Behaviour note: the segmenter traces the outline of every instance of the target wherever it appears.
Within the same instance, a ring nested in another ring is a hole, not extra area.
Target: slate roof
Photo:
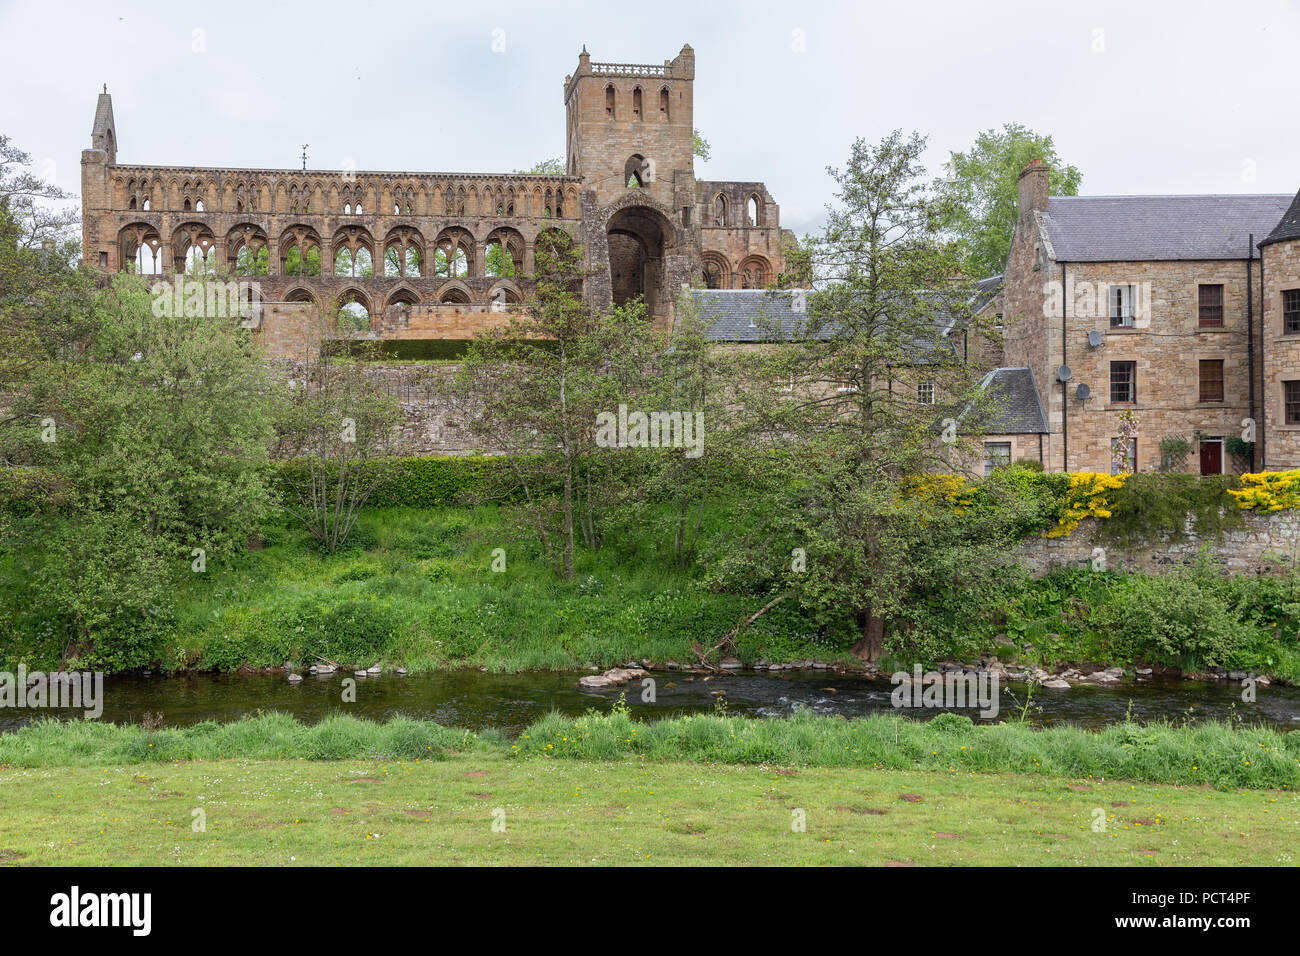
[[[986,434],[1046,434],[1048,430],[1044,411],[1032,371],[1029,367],[1001,367],[990,371],[980,383],[980,389],[988,389],[996,404],[994,417],[980,429]]]
[[[692,296],[701,316],[710,322],[707,334],[711,340],[726,342],[762,342],[793,338],[807,321],[807,313],[794,311],[794,292],[807,290],[734,290],[694,289]],[[820,338],[829,338],[830,330],[822,329],[816,335]]]
[[[993,299],[999,294],[1003,284],[1003,276],[1000,274],[977,281],[969,303],[971,315],[976,314]]]
[[[734,290],[694,289],[691,294],[702,317],[709,323],[707,335],[712,341],[740,343],[791,340],[801,335],[808,313],[794,311],[794,295],[799,292],[811,298],[811,290]],[[944,302],[940,299],[935,306],[932,332],[918,337],[911,343],[917,365],[939,360],[936,349],[951,353],[942,359],[949,362],[957,347],[957,340],[950,334],[956,330],[961,316],[944,308]],[[990,298],[1000,286],[1000,277],[996,277],[997,283],[993,286],[986,285],[992,280],[984,280],[967,301],[968,306],[983,297]],[[810,336],[816,339],[828,339],[834,336],[834,323],[827,323]]]
[[[1245,259],[1248,255],[1250,235],[1269,236],[1286,213],[1291,195],[1183,195],[1179,196],[1111,196],[1051,197],[1043,220],[1057,262],[1099,262]]]
[[[1300,239],[1300,193],[1298,193],[1289,208],[1274,230],[1259,244],[1262,246],[1281,241]]]

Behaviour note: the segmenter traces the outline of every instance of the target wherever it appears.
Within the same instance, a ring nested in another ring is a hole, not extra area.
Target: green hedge
[[[328,347],[332,354],[346,354],[356,358],[374,361],[418,361],[451,360],[463,358],[472,341],[463,339],[396,339],[392,340],[333,341]]]

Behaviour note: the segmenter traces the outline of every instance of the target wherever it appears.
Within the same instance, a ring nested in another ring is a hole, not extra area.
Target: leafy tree
[[[88,331],[72,346],[27,362],[13,379],[11,421],[5,434],[12,470],[33,480],[3,483],[18,495],[4,504],[17,515],[3,544],[13,561],[5,564],[9,626],[33,635],[45,654],[111,668],[137,666],[153,659],[160,625],[168,616],[172,592],[185,574],[206,571],[208,563],[243,551],[246,536],[258,530],[272,503],[268,457],[271,395],[266,364],[237,315],[207,309],[230,288],[213,280],[190,280],[182,303],[172,303],[170,283],[147,287],[140,277],[125,274],[75,307]]]
[[[978,324],[964,309],[968,290],[954,280],[958,265],[951,246],[942,242],[943,206],[922,178],[923,137],[895,132],[874,146],[856,140],[844,170],[830,169],[839,188],[823,234],[808,243],[808,266],[814,283],[800,328],[770,329],[771,338],[793,340],[748,358],[737,402],[752,449],[738,459],[747,495],[734,519],[735,535],[715,548],[710,557],[711,577],[717,585],[764,587],[772,597],[758,614],[791,597],[829,624],[848,611],[858,632],[854,652],[872,662],[882,655],[887,624],[903,622],[911,596],[960,576],[968,578],[993,566],[991,550],[1006,538],[979,515],[952,506],[946,484],[928,484],[917,476],[950,470],[955,451],[940,440],[940,422],[960,416],[964,429],[977,431],[985,400],[977,387],[984,370],[963,364],[961,352],[943,332],[951,323]],[[935,383],[938,405],[919,402],[915,378],[918,374]],[[972,445],[958,434],[956,445]]]
[[[288,397],[279,408],[276,423],[276,457],[291,460],[284,473],[285,511],[303,523],[322,551],[331,553],[345,546],[370,496],[390,478],[394,467],[393,458],[403,450],[401,405],[393,398],[376,390],[366,371],[366,360],[375,343],[340,340],[336,331],[347,324],[345,310],[336,303],[316,310],[312,318],[312,332],[301,339],[300,378],[294,380]]]
[[[703,137],[697,128],[693,132],[693,141],[692,148],[694,155],[707,162],[710,157],[711,148],[709,142]]]
[[[74,199],[72,195],[57,186],[42,179],[28,168],[31,164],[31,156],[12,143],[8,136],[0,133],[0,206],[6,207],[13,219],[19,245],[28,247],[39,246],[46,241],[61,243],[75,239],[75,228],[81,221],[75,207],[57,206],[59,202]]]
[[[1050,166],[1049,187],[1053,195],[1077,195],[1082,176],[1076,167],[1064,164],[1057,153],[1052,137],[1039,134],[1019,124],[1013,123],[981,132],[969,151],[952,153],[945,167],[947,175],[941,182],[940,195],[948,204],[946,229],[958,242],[963,269],[967,276],[976,279],[1003,273],[1018,216],[1018,181],[1020,173],[1028,163],[1040,158]]]
[[[566,171],[563,159],[557,157],[540,160],[527,170],[516,170],[516,174],[531,175],[563,175]]]
[[[597,548],[605,532],[601,509],[610,499],[610,470],[603,461],[608,451],[597,444],[597,417],[642,394],[644,370],[655,339],[643,305],[638,301],[603,314],[591,309],[582,296],[582,251],[559,241],[542,241],[537,247],[536,291],[524,310],[512,313],[501,327],[483,332],[472,343],[458,374],[458,394],[474,431],[507,457],[514,486],[523,502],[519,516],[540,543],[557,576],[572,579],[578,542]]]

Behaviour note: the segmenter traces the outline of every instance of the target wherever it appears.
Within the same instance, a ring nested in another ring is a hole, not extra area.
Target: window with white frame
[[[1134,287],[1130,285],[1114,285],[1109,288],[1110,306],[1110,327],[1115,328],[1130,328],[1134,326]]]

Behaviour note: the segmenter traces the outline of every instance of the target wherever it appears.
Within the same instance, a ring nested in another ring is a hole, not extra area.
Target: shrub
[[[395,613],[384,606],[372,601],[349,600],[325,609],[313,624],[304,624],[304,632],[312,637],[307,650],[314,650],[326,659],[348,666],[367,666],[378,662],[392,646],[400,627],[400,622]]]

